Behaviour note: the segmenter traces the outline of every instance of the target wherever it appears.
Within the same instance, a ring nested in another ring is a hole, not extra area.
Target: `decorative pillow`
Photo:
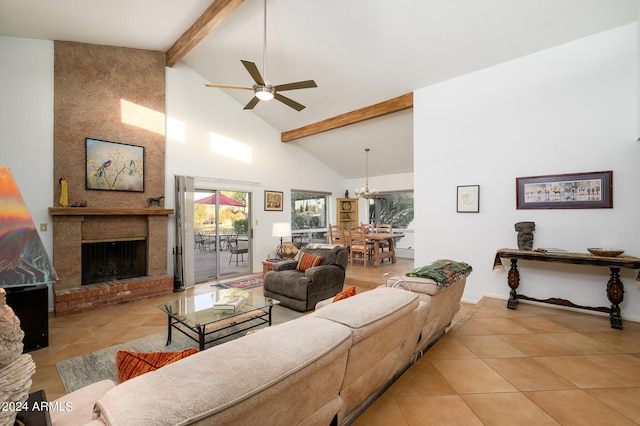
[[[345,289],[339,293],[334,297],[333,302],[336,302],[340,300],[348,298],[352,296],[356,295],[356,286],[352,286]]]
[[[304,272],[306,269],[318,266],[322,260],[322,256],[315,256],[309,253],[303,253],[299,260],[297,265],[296,270]]]
[[[156,370],[164,366],[172,363],[198,352],[196,348],[191,348],[177,352],[134,352],[123,350],[117,352],[115,358],[119,384],[120,383],[145,373]]]

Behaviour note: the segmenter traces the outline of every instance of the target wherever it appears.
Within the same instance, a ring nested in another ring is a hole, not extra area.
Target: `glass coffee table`
[[[210,293],[190,296],[156,305],[161,310],[168,315],[168,327],[167,346],[171,343],[173,329],[180,331],[199,345],[199,350],[203,350],[207,344],[266,324],[270,327],[272,319],[271,314],[273,306],[279,304],[278,300],[270,298],[244,290],[230,288],[216,291]]]

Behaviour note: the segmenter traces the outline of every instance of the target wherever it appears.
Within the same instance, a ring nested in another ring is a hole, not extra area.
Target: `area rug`
[[[126,350],[140,352],[160,352],[179,351],[189,348],[197,347],[197,343],[185,336],[179,331],[173,330],[171,345],[166,345],[167,335],[166,331],[148,336],[59,362],[56,365],[63,384],[68,393],[98,381],[106,379],[110,379],[117,383],[117,373],[115,363],[115,355],[118,350]],[[272,309],[272,324],[276,325],[301,317],[302,313],[277,305]],[[207,349],[214,346],[242,336],[238,334],[207,345]],[[253,330],[267,326],[265,325],[251,329]]]
[[[247,289],[258,287],[263,285],[264,282],[262,274],[250,277],[228,282],[216,284],[212,284],[212,286],[224,289],[230,288]]]

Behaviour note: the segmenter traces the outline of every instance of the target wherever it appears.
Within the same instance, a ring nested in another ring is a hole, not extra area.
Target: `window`
[[[326,242],[324,235],[328,230],[328,209],[331,193],[316,192],[296,190],[291,190],[291,218],[293,241],[299,247],[307,244],[311,242]]]
[[[394,231],[401,231],[405,236],[395,242],[396,250],[403,252],[403,255],[408,257],[413,252],[414,242],[414,237],[413,230],[411,229],[414,216],[414,195],[413,191],[406,191],[402,192],[380,193],[376,199],[370,200],[368,214],[370,223],[391,223]]]
[[[414,216],[414,196],[413,191],[408,191],[404,192],[380,193],[376,199],[370,200],[369,207],[369,223],[391,223],[394,229],[407,229],[413,220]]]

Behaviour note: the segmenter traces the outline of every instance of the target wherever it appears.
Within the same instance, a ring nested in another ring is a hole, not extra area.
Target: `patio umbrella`
[[[241,202],[231,198],[221,193],[219,195],[219,204],[224,205],[242,207],[247,206]],[[207,197],[202,198],[195,201],[196,204],[215,204],[216,200],[216,196],[214,194]]]

